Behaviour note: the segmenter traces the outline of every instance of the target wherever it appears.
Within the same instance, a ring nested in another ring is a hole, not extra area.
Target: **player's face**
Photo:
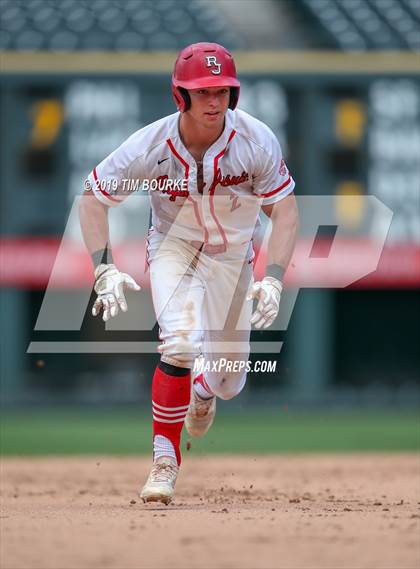
[[[189,112],[192,117],[198,122],[204,126],[212,128],[223,124],[225,114],[229,105],[230,91],[230,87],[209,87],[188,91],[191,98],[191,106]]]

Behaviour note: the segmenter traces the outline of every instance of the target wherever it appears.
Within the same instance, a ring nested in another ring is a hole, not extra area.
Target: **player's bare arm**
[[[248,297],[249,299],[253,298],[258,300],[257,307],[251,318],[251,323],[257,328],[267,328],[271,325],[278,314],[281,294],[283,287],[282,281],[294,250],[298,228],[298,213],[295,195],[290,193],[287,197],[273,204],[262,206],[263,213],[272,220],[272,230],[268,245],[268,254],[266,275],[262,280],[254,284]]]
[[[95,267],[95,282],[94,289],[98,296],[93,305],[92,314],[95,316],[101,313],[104,321],[117,315],[120,309],[124,312],[128,309],[123,289],[140,290],[140,286],[128,274],[120,272],[113,263],[112,255],[109,240],[108,207],[100,202],[89,192],[85,191],[81,199],[79,212],[82,235]]]
[[[283,199],[273,204],[262,206],[263,213],[272,220],[272,229],[268,245],[268,254],[267,267],[274,265],[278,267],[277,272],[278,279],[283,281],[283,276],[286,271],[291,259],[296,242],[298,227],[298,212],[296,199],[293,193]]]
[[[85,244],[91,256],[98,259],[97,263],[94,262],[95,266],[99,265],[102,262],[105,250],[109,248],[109,240],[108,207],[95,198],[91,191],[85,191],[80,201],[79,211],[79,215],[82,233]]]

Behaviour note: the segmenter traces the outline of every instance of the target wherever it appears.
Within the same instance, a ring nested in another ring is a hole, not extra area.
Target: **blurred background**
[[[206,40],[221,43],[234,53],[241,82],[240,107],[267,123],[277,135],[296,183],[296,196],[335,196],[337,225],[320,226],[315,239],[326,257],[339,222],[346,228],[352,263],[362,263],[380,220],[371,219],[361,197],[372,194],[393,211],[393,219],[377,271],[342,289],[333,288],[326,274],[322,288],[314,287],[307,276],[289,283],[300,290],[287,330],[252,333],[255,346],[271,341],[283,344],[280,353],[253,353],[253,359],[276,359],[276,373],[250,374],[245,391],[236,399],[221,405],[220,432],[200,448],[219,450],[259,450],[298,449],[325,448],[414,448],[418,443],[418,420],[420,353],[420,87],[419,83],[420,3],[413,0],[0,0],[1,86],[0,90],[1,274],[1,352],[2,450],[6,452],[93,451],[140,451],[150,440],[138,435],[140,423],[149,434],[150,383],[157,357],[154,348],[145,353],[120,346],[157,344],[157,325],[142,325],[148,289],[144,261],[143,227],[147,227],[149,211],[134,202],[112,212],[112,236],[117,264],[140,280],[146,290],[130,299],[131,315],[106,328],[90,316],[92,268],[80,239],[76,208],[86,174],[135,130],[175,110],[171,97],[170,76],[177,51],[189,43]],[[253,446],[244,448],[226,435],[232,417],[241,422],[242,436],[248,427]],[[267,420],[279,427],[279,436],[265,436]],[[327,418],[326,409],[337,414],[342,430]],[[344,261],[336,270],[346,276],[350,264]],[[351,208],[343,206],[345,196],[353,196]],[[372,425],[372,408],[380,419]],[[64,261],[57,261],[64,242]]]

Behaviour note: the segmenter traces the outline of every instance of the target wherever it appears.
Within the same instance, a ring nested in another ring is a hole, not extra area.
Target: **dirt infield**
[[[149,461],[144,458],[75,458],[7,459],[1,463],[1,569],[164,568],[204,568],[371,569],[375,568],[398,569],[418,568],[420,561],[419,542],[420,502],[418,457],[414,454],[374,455],[333,455],[221,457],[215,455],[200,459],[187,454],[178,482],[176,500],[168,507],[140,503],[136,492],[148,473]]]

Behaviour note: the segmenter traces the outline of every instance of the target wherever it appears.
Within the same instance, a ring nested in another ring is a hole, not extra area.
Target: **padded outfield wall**
[[[337,289],[329,267],[315,279],[312,271],[289,276],[289,288],[300,289],[287,329],[252,334],[256,358],[274,358],[278,363],[276,373],[252,377],[243,400],[268,402],[268,393],[279,393],[289,401],[363,400],[409,402],[418,387],[419,357],[417,353],[420,224],[419,217],[419,139],[420,92],[418,78],[419,55],[387,52],[365,54],[244,52],[235,54],[242,85],[240,107],[266,122],[277,134],[296,182],[296,193],[304,209],[307,196],[331,197],[336,223],[320,223],[316,234],[301,235],[302,243],[309,238],[318,249],[313,256],[326,257],[335,239],[335,226],[345,227],[345,236],[333,271],[344,279],[354,264],[363,263],[384,220],[365,204],[364,196],[374,196],[393,212],[392,221],[377,269],[346,288]],[[87,316],[76,325],[63,321],[48,327],[37,325],[43,301],[47,295],[58,308],[64,302],[76,306],[89,297],[91,284],[89,260],[80,242],[77,223],[71,215],[73,202],[82,191],[84,176],[104,157],[134,131],[174,110],[169,83],[174,53],[103,53],[65,54],[1,53],[2,71],[0,96],[1,142],[1,195],[2,393],[6,401],[71,401],[108,402],[147,401],[148,385],[156,356],[134,348],[132,353],[119,354],[116,344],[156,345],[157,327],[142,328],[137,324],[151,305],[144,265],[143,234],[148,225],[149,209],[132,205],[113,212],[111,221],[117,259],[145,285],[144,298],[137,302],[132,320],[121,326],[113,323],[107,330]],[[66,257],[59,278],[52,278],[66,230]],[[277,345],[274,351],[261,353],[266,342]],[[263,272],[264,251],[256,270]]]

